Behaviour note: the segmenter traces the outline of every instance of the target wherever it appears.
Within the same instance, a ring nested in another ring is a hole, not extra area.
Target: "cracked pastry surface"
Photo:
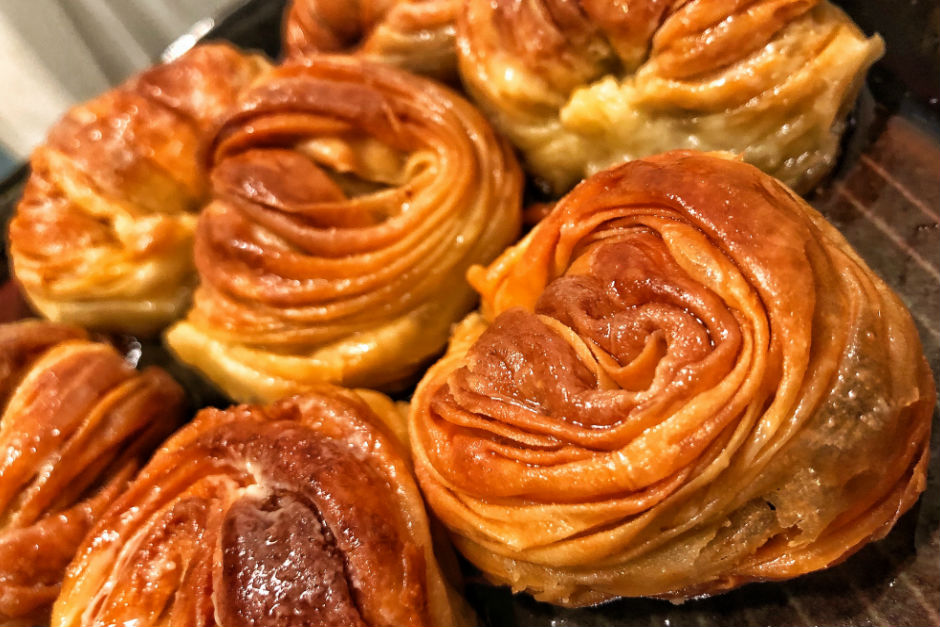
[[[474,268],[471,280],[482,295],[482,309],[456,327],[448,353],[423,377],[412,402],[410,430],[418,478],[431,508],[452,532],[459,549],[494,581],[557,604],[580,607],[620,596],[656,596],[676,600],[720,592],[751,581],[784,579],[837,564],[866,543],[884,536],[925,488],[931,416],[937,393],[914,324],[902,302],[864,263],[835,228],[786,187],[748,164],[713,155],[677,151],[613,167],[582,182],[526,237],[486,269]]]

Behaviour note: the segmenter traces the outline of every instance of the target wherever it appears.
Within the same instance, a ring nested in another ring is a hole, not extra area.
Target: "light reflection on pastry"
[[[356,2],[345,0],[293,0],[287,12],[284,25],[284,45],[286,54],[290,59],[321,53],[351,53],[375,61],[390,64],[409,71],[443,80],[456,79],[455,23],[461,0],[363,0]]]
[[[619,0],[613,2],[586,0],[468,0],[458,18],[459,70],[466,86],[493,121],[524,153],[529,170],[560,195],[583,177],[619,162],[677,148],[732,151],[803,194],[833,166],[848,110],[852,107],[867,68],[882,55],[883,44],[879,37],[866,38],[841,10],[819,0]]]
[[[455,330],[449,351],[421,380],[412,403],[410,431],[418,478],[431,508],[453,532],[458,548],[493,580],[558,605],[581,606],[621,596],[658,596],[675,600],[720,592],[751,581],[784,579],[837,564],[869,541],[883,537],[924,490],[935,388],[911,316],[896,295],[870,270],[835,229],[791,191],[750,165],[713,155],[675,151],[602,171],[574,188],[525,239],[471,279],[483,298],[482,314],[472,314]]]
[[[200,45],[175,61],[151,68],[122,85],[69,111],[50,131],[44,144],[34,151],[30,163],[32,172],[9,230],[10,252],[14,273],[33,306],[48,319],[106,330],[151,334],[179,316],[187,304],[195,278],[191,250],[197,212],[207,199],[208,185],[204,164],[205,148],[223,112],[267,64],[258,56],[245,56],[226,44]]]
[[[137,373],[110,345],[89,341],[77,327],[37,321],[26,321],[0,325],[0,401],[4,410],[0,418],[0,622],[36,623],[45,621],[70,560],[90,527],[124,488],[150,452],[182,422],[183,390],[164,372],[154,367]]]
[[[427,516],[407,458],[404,411],[379,393],[321,386],[313,393],[282,400],[270,406],[237,406],[226,410],[206,409],[162,447],[124,495],[98,522],[73,562],[53,612],[52,626],[107,625],[312,625],[421,625],[442,627],[469,624],[464,605],[445,582],[434,555]]]
[[[476,297],[464,278],[470,264],[491,262],[516,236],[520,221],[521,174],[508,145],[498,138],[471,105],[439,84],[392,68],[348,57],[321,57],[275,69],[247,93],[219,133],[212,158],[213,201],[201,214],[195,242],[195,258],[201,281],[188,317],[167,331],[167,342],[181,360],[195,366],[237,401],[274,400],[319,381],[383,389],[400,387],[446,344],[450,326],[472,308]]]

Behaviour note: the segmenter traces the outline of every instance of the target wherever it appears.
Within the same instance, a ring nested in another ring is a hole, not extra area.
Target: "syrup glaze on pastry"
[[[35,622],[45,621],[70,560],[90,527],[126,485],[146,457],[181,421],[183,391],[168,375],[154,367],[138,373],[109,345],[89,341],[79,328],[34,320],[0,325],[0,400],[3,410],[0,420],[0,621]]]
[[[34,151],[30,163],[32,172],[9,230],[10,252],[14,274],[34,307],[46,318],[101,329],[150,335],[180,315],[187,304],[194,281],[192,242],[197,213],[207,198],[208,184],[204,164],[206,144],[225,110],[234,103],[237,93],[251,82],[267,65],[260,57],[243,55],[228,45],[216,44],[199,46],[173,62],[151,68],[118,87],[69,111],[50,131],[45,143]]]
[[[151,625],[465,625],[466,618],[452,601],[432,550],[427,517],[406,454],[404,411],[379,393],[320,386],[314,393],[286,399],[267,407],[239,406],[224,410],[206,409],[165,444],[124,495],[93,529],[72,565],[53,614],[52,626],[135,624],[140,627]]]
[[[883,53],[880,37],[866,38],[841,10],[819,0],[620,0],[612,2],[589,0],[468,0],[458,18],[459,70],[466,86],[493,121],[524,153],[529,169],[560,195],[583,177],[626,160],[678,148],[731,151],[803,193],[833,166],[845,119],[869,66]]]
[[[474,269],[471,280],[483,296],[482,314],[472,314],[455,331],[448,354],[425,375],[412,402],[410,430],[418,478],[431,508],[452,531],[459,549],[494,581],[554,603],[578,607],[621,596],[658,596],[676,600],[720,592],[751,581],[785,579],[836,564],[868,542],[884,536],[925,487],[931,417],[937,393],[910,315],[895,294],[870,270],[834,228],[790,190],[750,165],[706,153],[674,152],[614,167],[580,183],[530,234],[486,269]]]
[[[476,296],[463,277],[471,264],[491,262],[516,236],[520,221],[521,174],[508,145],[498,138],[471,105],[440,85],[402,71],[350,57],[321,57],[277,68],[244,95],[236,112],[226,121],[214,144],[211,175],[215,199],[200,216],[194,253],[201,281],[188,317],[169,330],[166,340],[182,361],[193,364],[237,401],[274,400],[318,381],[385,389],[399,387],[446,344],[451,324],[471,310]]]
[[[322,53],[347,53],[359,55],[370,60],[390,64],[412,72],[443,80],[456,79],[455,23],[461,0],[363,0],[356,2],[345,0],[293,0],[286,15],[284,26],[284,45],[287,58],[296,58]]]

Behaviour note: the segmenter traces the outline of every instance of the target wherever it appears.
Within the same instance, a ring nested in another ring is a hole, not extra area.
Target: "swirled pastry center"
[[[614,167],[581,183],[521,241],[487,269],[475,269],[469,278],[483,296],[483,308],[455,328],[449,351],[424,377],[413,397],[410,430],[419,480],[432,507],[455,534],[459,548],[491,578],[564,605],[587,605],[620,595],[683,597],[720,591],[754,580],[787,578],[831,565],[886,531],[922,489],[934,388],[909,314],[831,227],[792,192],[750,166],[716,155],[677,151]]]
[[[177,435],[123,498],[125,509],[113,509],[82,556],[85,562],[65,596],[83,600],[62,606],[57,624],[117,624],[135,621],[139,624],[304,625],[429,625],[443,606],[429,598],[427,548],[412,539],[413,520],[396,497],[399,470],[383,467],[377,460],[399,465],[387,439],[355,415],[369,410],[342,397],[323,396],[271,408],[236,407],[236,417],[211,409],[196,426]]]

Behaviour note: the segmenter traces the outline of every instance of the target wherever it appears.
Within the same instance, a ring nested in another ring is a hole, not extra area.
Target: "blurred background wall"
[[[4,176],[14,164],[26,158],[33,147],[42,140],[48,127],[72,104],[90,98],[157,60],[166,47],[197,24],[203,29],[212,25],[211,18],[238,4],[238,0],[0,0],[0,177]]]

